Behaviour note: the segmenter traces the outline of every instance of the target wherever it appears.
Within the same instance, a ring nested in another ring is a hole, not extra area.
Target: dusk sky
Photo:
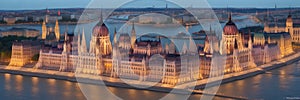
[[[87,7],[89,3],[93,1],[94,0],[1,0],[0,6],[0,10],[18,10],[27,9],[25,10],[32,9],[36,9],[55,8],[83,8]],[[222,8],[227,7],[227,5],[230,7],[236,7],[243,8],[241,7],[250,8],[274,8],[276,2],[278,8],[289,7],[300,7],[300,0],[207,0],[210,5],[211,6],[215,8]],[[163,7],[166,5],[163,3],[148,3],[150,2],[163,1],[161,0],[141,0],[144,2],[139,2],[138,4],[133,6],[128,6],[131,7],[153,7],[154,4],[155,6],[156,7]],[[122,5],[118,2],[123,2],[128,0],[97,0],[99,1],[103,1],[103,3],[99,4],[99,6],[103,6],[103,8],[110,8],[115,6],[119,6]],[[179,4],[188,7],[199,7],[198,3],[192,2],[186,2],[186,0],[173,0],[179,2]],[[200,1],[205,1],[203,0],[197,0]],[[197,1],[195,0],[190,0],[193,1]]]

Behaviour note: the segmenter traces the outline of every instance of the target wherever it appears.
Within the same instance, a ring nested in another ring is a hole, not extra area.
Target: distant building
[[[15,17],[16,21],[28,21],[28,17],[27,16],[23,17],[24,16],[20,17]]]
[[[15,17],[4,17],[3,20],[8,24],[15,24],[16,20],[17,21]]]
[[[166,23],[170,23],[177,22],[172,20],[176,20],[171,18],[171,17],[164,15],[150,14],[145,14],[147,15],[142,15],[138,17],[139,22],[138,20],[138,22],[144,24],[159,24]]]
[[[53,38],[48,36],[51,36],[52,32],[54,35],[53,39],[54,37],[56,41],[59,41],[60,39],[60,29],[58,20],[56,20],[54,30],[54,32],[52,27],[47,27],[46,23],[47,22],[43,21],[42,26],[42,39],[44,40],[48,38]]]
[[[130,34],[119,34],[118,38],[116,29],[114,33],[113,41],[110,41],[109,29],[103,21],[102,16],[100,21],[93,27],[89,48],[87,47],[84,30],[81,34],[76,35],[72,34],[65,34],[64,40],[57,40],[57,36],[55,32],[49,32],[44,23],[43,26],[43,38],[46,42],[41,50],[39,60],[35,67],[45,69],[61,71],[73,72],[84,76],[89,75],[100,75],[115,78],[124,78],[132,80],[145,81],[149,82],[154,81],[158,81],[162,84],[174,85],[212,77],[216,77],[225,74],[240,72],[254,68],[258,65],[267,63],[280,58],[284,57],[293,53],[293,49],[291,47],[291,37],[287,32],[277,33],[270,33],[254,34],[253,39],[251,33],[246,34],[240,32],[235,24],[231,19],[231,13],[229,19],[223,29],[222,40],[218,39],[215,32],[211,30],[205,37],[205,41],[204,45],[199,45],[193,46],[194,41],[190,38],[189,43],[183,42],[182,47],[178,47],[173,43],[166,44],[164,49],[160,39],[150,40],[137,39],[134,23]],[[216,65],[213,57],[224,56],[225,63],[222,65]],[[151,57],[157,55],[161,55],[160,60],[154,60],[153,63]],[[196,61],[192,58],[196,56],[201,61]],[[181,33],[176,36],[185,36],[185,33]]]
[[[222,39],[220,43],[220,54],[223,55],[227,55],[225,68],[224,71],[225,74],[228,73],[238,72],[256,67],[256,63],[255,65],[251,52],[252,48],[252,42],[250,37],[247,38],[249,39],[245,39],[246,35],[241,34],[238,30],[237,26],[235,24],[231,19],[231,15],[230,13],[229,20],[226,24],[223,29]],[[243,41],[247,41],[248,42],[243,42]]]
[[[16,41],[18,42],[14,42],[12,46],[12,51],[11,60],[9,64],[9,66],[14,66],[21,67],[28,63],[30,63],[31,60],[34,55],[39,54],[40,45],[39,42],[33,41]]]
[[[285,26],[281,25],[278,25],[276,21],[275,24],[275,25],[268,24],[270,23],[267,20],[265,23],[264,32],[269,33],[275,33],[288,32],[290,34],[292,41],[293,45],[294,44],[293,46],[296,48],[300,48],[300,27],[295,26],[293,20],[292,16],[293,15],[289,14],[286,20]]]
[[[0,30],[0,35],[1,37],[10,36],[18,36],[22,37],[20,36],[27,37],[38,37],[40,34],[39,30],[32,29],[20,28],[10,28],[12,29],[1,31]]]
[[[45,22],[47,23],[51,22],[55,22],[57,20],[62,20],[63,19],[62,16],[58,16],[54,15],[53,16],[49,15],[46,15],[44,19]]]

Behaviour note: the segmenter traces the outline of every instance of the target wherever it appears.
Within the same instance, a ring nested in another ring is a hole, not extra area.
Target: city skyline
[[[247,0],[175,0],[171,2],[164,0],[136,0],[125,4],[126,0],[10,0],[0,4],[0,81],[0,95],[1,99],[14,100],[108,100],[122,99],[129,100],[157,100],[161,99],[172,100],[220,100],[226,99],[243,100],[261,99],[265,100],[284,99],[300,99],[300,88],[298,84],[300,80],[300,5],[294,0]]]
[[[86,8],[89,4],[90,2],[95,1],[99,1],[104,2],[105,5],[98,4],[103,7],[101,8],[106,8],[119,7],[119,6],[128,1],[122,0],[107,1],[97,0],[63,0],[65,1],[57,0],[26,0],[22,1],[16,0],[10,0],[8,1],[3,1],[0,5],[0,10],[38,10],[47,8],[51,9],[56,8]],[[202,8],[201,7],[203,6],[197,4],[205,3],[206,2],[213,8],[224,8],[228,7],[235,8],[276,8],[274,7],[280,8],[299,7],[300,3],[300,2],[296,2],[293,0],[263,0],[265,1],[257,0],[253,0],[249,1],[243,0],[244,1],[238,0],[200,0],[196,1],[186,2],[179,0],[172,0],[179,3],[177,4],[184,7]],[[165,7],[165,3],[161,3],[166,1],[162,0],[151,1],[143,0],[138,0],[136,4],[132,4],[126,7],[131,8],[152,7],[158,8]],[[171,7],[175,7],[174,5],[170,4],[167,6]],[[259,2],[261,3],[256,3]]]

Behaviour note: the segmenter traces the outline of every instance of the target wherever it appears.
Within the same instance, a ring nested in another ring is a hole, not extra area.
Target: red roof
[[[93,28],[93,36],[99,37],[104,36],[108,36],[109,35],[109,31],[107,27],[104,23],[100,22]]]
[[[230,19],[226,24],[223,29],[224,35],[236,35],[238,33],[238,29],[236,25],[235,26],[235,22],[234,24]]]

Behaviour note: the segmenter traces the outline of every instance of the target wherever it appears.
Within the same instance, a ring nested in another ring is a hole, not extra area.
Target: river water
[[[221,85],[219,89],[218,93],[222,93],[226,95],[235,96],[241,96],[246,97],[250,99],[263,99],[267,100],[284,99],[288,97],[295,97],[300,96],[300,65],[295,63],[290,65],[289,65],[276,69],[264,74],[260,74],[253,77],[248,78],[241,80],[236,81]],[[81,91],[78,83],[61,80],[33,77],[27,76],[15,75],[4,73],[0,73],[0,98],[3,100],[42,100],[40,99],[47,100],[85,100],[86,98],[84,94]],[[166,95],[167,93],[156,92],[152,91],[131,89],[114,87],[108,87],[111,93],[123,99],[128,100],[138,100],[142,99],[147,100],[155,100],[160,98]],[[88,88],[92,88],[96,89],[104,86],[100,86],[88,84],[79,84],[83,87]],[[90,99],[100,98],[105,99],[106,97],[99,95],[91,95],[91,90],[89,94],[86,92]],[[200,99],[201,95],[191,95],[189,99],[194,100]],[[176,99],[177,97],[183,95],[171,94],[170,98]],[[224,98],[216,97],[213,99],[226,99]]]

